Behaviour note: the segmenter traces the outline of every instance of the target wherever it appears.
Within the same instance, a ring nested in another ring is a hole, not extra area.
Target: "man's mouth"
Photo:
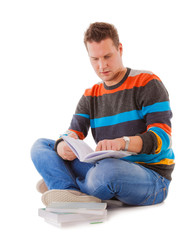
[[[110,73],[110,71],[104,71],[99,73],[102,73],[100,74],[106,75]]]

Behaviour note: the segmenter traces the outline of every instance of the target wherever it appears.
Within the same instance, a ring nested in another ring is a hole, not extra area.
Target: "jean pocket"
[[[167,195],[167,189],[168,188],[164,187],[154,194],[151,195],[146,198],[140,205],[146,206],[147,205],[152,205],[157,204],[162,202],[166,199]]]

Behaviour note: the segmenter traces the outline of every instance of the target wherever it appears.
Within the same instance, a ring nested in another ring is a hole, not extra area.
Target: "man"
[[[166,198],[174,165],[174,156],[171,146],[171,125],[170,121],[172,114],[170,107],[168,94],[161,80],[154,73],[147,71],[139,71],[124,67],[122,60],[122,53],[123,49],[118,36],[116,28],[111,24],[97,22],[90,25],[85,34],[84,41],[92,65],[97,75],[103,80],[89,89],[86,89],[78,104],[67,133],[71,137],[83,139],[86,137],[90,126],[91,128],[93,137],[97,144],[96,151],[105,150],[126,150],[137,153],[123,159],[108,158],[97,162],[96,164],[84,163],[79,161],[71,150],[61,137],[56,141],[45,139],[40,139],[36,141],[32,148],[31,154],[34,164],[38,171],[42,176],[44,180],[39,183],[38,188],[43,194],[42,201],[46,205],[54,201],[84,201],[89,202],[105,200],[115,198],[126,204],[133,205],[147,205],[160,203]]]

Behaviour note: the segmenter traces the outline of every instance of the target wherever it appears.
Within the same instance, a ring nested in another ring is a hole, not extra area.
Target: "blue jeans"
[[[55,141],[47,139],[39,139],[34,144],[31,150],[31,156],[34,164],[37,170],[43,178],[49,190],[54,189],[65,189],[76,190],[99,198],[103,200],[107,200],[115,198],[128,205],[148,205],[160,203],[167,197],[168,189],[170,181],[166,179],[154,171],[146,168],[138,164],[124,160],[109,158],[99,161],[94,164],[80,162],[77,158],[73,161],[66,161],[59,157],[54,150]]]

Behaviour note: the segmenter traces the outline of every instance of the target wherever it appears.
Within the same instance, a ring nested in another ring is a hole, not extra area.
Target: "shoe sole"
[[[85,196],[79,196],[72,193],[67,190],[50,190],[46,192],[42,195],[42,201],[45,206],[47,206],[54,202],[96,202],[100,203],[101,201],[101,200],[95,197],[87,195]]]

